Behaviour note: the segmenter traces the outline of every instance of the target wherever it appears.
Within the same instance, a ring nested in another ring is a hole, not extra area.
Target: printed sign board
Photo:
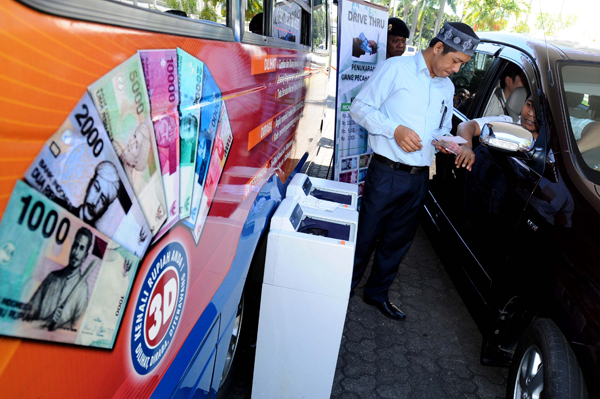
[[[360,0],[340,0],[338,8],[338,73],[336,115],[334,180],[358,184],[361,193],[372,151],[368,146],[368,132],[351,118],[349,112],[351,103],[377,66],[386,59],[386,53],[388,9],[384,7]]]

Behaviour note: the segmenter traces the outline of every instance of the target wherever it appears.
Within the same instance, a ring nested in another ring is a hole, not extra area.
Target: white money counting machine
[[[358,221],[358,212],[338,209],[334,212],[300,206],[298,197],[288,197],[281,202],[272,219],[267,245],[260,311],[252,392],[252,398],[298,398],[302,397],[314,399],[330,397],[349,298]]]
[[[357,209],[358,195],[358,186],[354,184],[328,180],[308,176],[304,174],[297,173],[290,182],[286,191],[286,197],[292,197],[298,195],[307,197],[311,196],[321,200],[333,202],[340,204],[344,208]]]

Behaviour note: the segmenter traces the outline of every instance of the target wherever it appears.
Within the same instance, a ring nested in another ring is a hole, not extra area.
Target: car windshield
[[[565,95],[563,104],[569,117],[570,131],[576,141],[579,150],[588,167],[600,172],[600,65],[564,65],[561,69],[563,88]]]

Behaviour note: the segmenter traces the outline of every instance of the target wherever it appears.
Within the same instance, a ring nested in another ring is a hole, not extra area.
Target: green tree
[[[197,0],[165,0],[165,3],[168,8],[178,10],[184,11],[188,16],[193,14],[197,14]]]
[[[463,21],[473,27],[474,31],[498,31],[506,29],[510,17],[513,16],[517,18],[523,13],[527,11],[529,6],[522,0],[464,0]]]
[[[569,28],[573,26],[577,21],[577,16],[571,14],[564,16],[561,14],[551,14],[542,12],[538,15],[536,19],[535,26],[538,29],[542,29],[547,35],[552,36],[557,36],[560,30]]]
[[[263,4],[262,0],[248,0],[247,3],[247,9],[245,13],[245,17],[246,21],[250,21],[256,14],[264,12],[263,11]]]

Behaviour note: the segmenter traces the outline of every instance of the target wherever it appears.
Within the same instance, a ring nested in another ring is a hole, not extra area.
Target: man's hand
[[[438,144],[440,143],[435,140],[432,140],[432,144],[435,146],[438,151],[444,154],[449,155],[455,155],[449,151],[444,147]]]
[[[395,140],[398,145],[404,151],[408,153],[418,151],[422,149],[421,139],[413,130],[404,126],[400,125],[395,129],[394,136]]]
[[[376,54],[377,52],[377,42],[376,42],[373,40],[369,40],[369,46],[370,46],[372,50],[372,54]]]
[[[455,163],[458,168],[463,167],[470,171],[475,161],[475,155],[473,151],[469,148],[465,146],[462,146],[462,150],[460,154],[456,156]]]
[[[360,57],[361,55],[365,54],[365,51],[361,48],[362,42],[359,38],[353,38],[352,56],[356,57]]]

